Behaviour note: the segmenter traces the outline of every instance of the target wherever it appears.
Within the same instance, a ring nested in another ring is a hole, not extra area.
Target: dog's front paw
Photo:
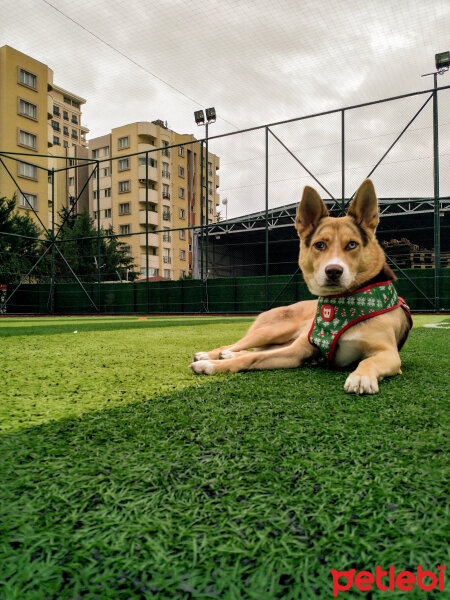
[[[199,360],[190,364],[189,367],[195,374],[201,374],[210,375],[214,374],[215,370],[214,365],[211,361],[207,360]]]
[[[361,376],[355,373],[351,373],[348,377],[345,383],[344,388],[347,393],[364,394],[373,394],[378,393],[379,389],[378,386],[378,382],[376,378],[372,379],[368,376]]]
[[[209,354],[206,352],[198,352],[194,354],[193,360],[194,362],[204,360],[208,360],[209,358]]]
[[[236,353],[229,350],[222,350],[219,355],[219,359],[224,360],[234,358],[236,355]]]

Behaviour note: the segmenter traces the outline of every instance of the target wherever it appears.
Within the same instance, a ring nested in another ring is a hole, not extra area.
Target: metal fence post
[[[438,73],[434,73],[433,112],[433,160],[434,182],[434,237],[435,267],[435,308],[438,313],[440,310],[440,200],[439,177],[439,155],[438,122],[438,102],[437,77]]]
[[[52,168],[51,173],[51,190],[52,212],[52,219],[51,238],[52,242],[51,257],[51,276],[50,307],[50,311],[53,316],[55,313],[55,206],[54,173],[54,168]]]
[[[101,235],[100,218],[100,172],[99,163],[98,159],[96,163],[97,177],[97,183],[96,187],[97,197],[97,275],[98,293],[98,297],[97,302],[98,312],[101,312],[102,309],[101,304],[101,240],[100,233]]]
[[[269,309],[269,231],[268,216],[269,194],[269,155],[268,151],[269,137],[269,129],[267,126],[265,129],[265,309]]]
[[[341,112],[341,214],[344,215],[345,213],[345,112],[344,108]]]
[[[145,168],[146,179],[145,196],[145,211],[146,215],[145,220],[146,232],[145,237],[146,259],[146,296],[147,312],[149,312],[150,308],[149,271],[149,246],[148,217],[149,219],[148,210],[149,210],[148,201],[149,192],[148,187],[148,165],[149,155],[148,150],[145,154],[146,167]]]

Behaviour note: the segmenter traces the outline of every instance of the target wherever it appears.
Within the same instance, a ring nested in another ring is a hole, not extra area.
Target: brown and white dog
[[[344,388],[348,393],[373,394],[378,392],[378,380],[401,372],[399,351],[406,339],[412,324],[409,312],[402,299],[398,299],[391,281],[395,276],[387,264],[384,253],[376,239],[375,232],[379,221],[377,197],[371,180],[365,180],[359,188],[344,217],[336,218],[330,217],[327,208],[316,191],[306,186],[298,208],[295,224],[300,240],[299,264],[306,283],[311,293],[320,298],[273,309],[259,315],[244,337],[234,344],[195,354],[191,368],[194,373],[211,375],[217,373],[259,369],[294,368],[325,355],[331,367],[346,367],[358,362],[356,369],[347,377]],[[321,340],[330,337],[332,349],[328,354],[320,348]],[[346,310],[357,315],[349,325],[346,320]],[[388,289],[391,293],[390,304],[382,305],[382,296],[387,300]],[[353,308],[346,307],[345,302],[353,303]],[[340,332],[331,330],[340,327]]]

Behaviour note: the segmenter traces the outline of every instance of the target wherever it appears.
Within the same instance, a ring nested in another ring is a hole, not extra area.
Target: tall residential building
[[[66,161],[37,155],[70,156],[87,154],[85,136],[89,130],[81,125],[81,106],[86,100],[53,84],[53,71],[46,65],[8,46],[2,46],[0,50],[0,150],[4,152],[25,152],[30,156],[3,159],[5,166],[0,164],[0,196],[12,197],[15,193],[19,211],[28,211],[38,225],[51,226],[52,204],[52,188],[48,171],[66,166]],[[64,172],[55,176],[53,191],[55,202],[55,214],[70,203],[70,196],[77,197],[76,173]],[[86,208],[88,203],[87,194],[84,200]],[[32,206],[38,217],[31,211]],[[71,176],[74,180],[70,186]]]
[[[126,244],[142,277],[146,277],[148,264],[148,277],[160,276],[170,279],[178,279],[189,275],[192,271],[192,232],[184,228],[200,225],[200,199],[201,195],[200,166],[200,146],[192,134],[179,134],[169,129],[166,123],[160,120],[151,122],[137,122],[113,129],[109,134],[90,140],[89,149],[93,159],[99,159],[99,176],[91,177],[89,197],[91,214],[96,218],[99,210],[101,226],[106,229],[112,225],[114,232],[124,236],[119,239]],[[208,174],[208,197],[204,204],[204,224],[216,221],[216,207],[220,201],[217,191],[219,184],[219,158],[209,152],[207,168],[203,170]],[[148,259],[146,251],[146,240],[148,236]],[[163,147],[185,144],[174,148]],[[148,214],[146,214],[146,199],[148,203]],[[146,236],[146,222],[149,232]],[[126,237],[131,233],[139,234]]]

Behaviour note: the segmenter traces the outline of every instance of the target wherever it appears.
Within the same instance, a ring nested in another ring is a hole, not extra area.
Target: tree
[[[97,281],[98,275],[98,257],[99,253],[97,231],[93,220],[85,210],[78,214],[69,213],[68,208],[63,208],[59,213],[59,218],[62,225],[61,231],[58,237],[58,245],[67,262],[67,263],[57,254],[57,276],[73,280],[73,275],[68,265],[81,281]],[[102,281],[120,280],[124,279],[133,280],[139,275],[134,270],[133,258],[127,254],[126,246],[115,237],[100,238],[100,269]],[[100,228],[100,236],[109,235],[114,236],[113,228],[106,230]]]
[[[11,284],[18,283],[24,275],[26,275],[37,261],[44,250],[42,243],[32,238],[38,238],[40,231],[28,213],[20,214],[16,212],[16,196],[14,195],[10,200],[5,197],[0,197],[0,284]],[[35,278],[40,274],[41,270],[31,272],[30,277]]]

